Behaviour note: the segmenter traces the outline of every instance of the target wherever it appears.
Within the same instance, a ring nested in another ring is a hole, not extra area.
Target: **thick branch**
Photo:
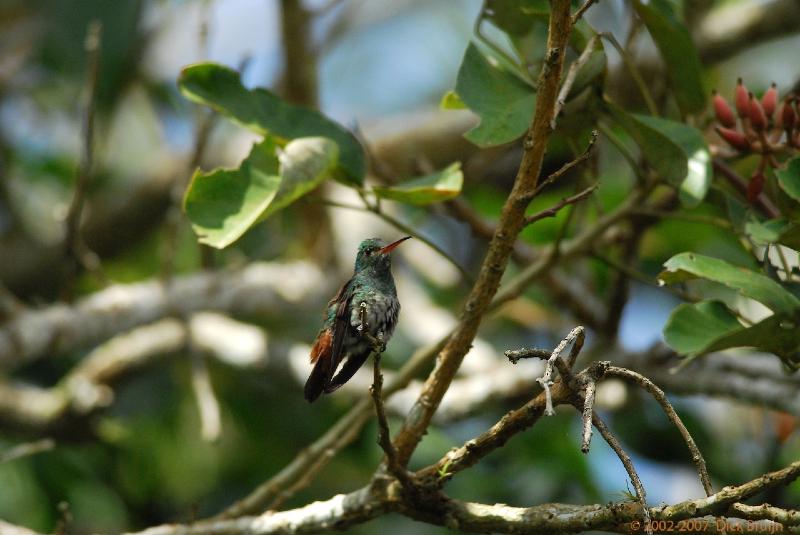
[[[532,194],[535,190],[551,131],[551,124],[571,25],[570,2],[563,0],[555,0],[552,4],[546,54],[538,85],[537,104],[532,123],[524,142],[524,153],[513,189],[503,208],[497,230],[491,242],[476,283],[466,301],[458,327],[440,354],[436,367],[429,377],[417,402],[410,412],[395,442],[400,462],[406,464],[429,424],[434,413],[471,345],[481,321],[498,289],[516,238],[523,226],[525,210]]]
[[[525,508],[465,502],[446,498],[434,508],[420,508],[418,502],[404,501],[392,486],[385,488],[373,485],[344,495],[339,495],[292,510],[230,520],[209,520],[186,525],[162,525],[142,531],[136,535],[207,535],[225,533],[233,535],[302,534],[334,529],[342,529],[365,522],[389,512],[399,512],[411,518],[465,532],[486,533],[545,533],[599,530],[630,534],[633,522],[640,521],[642,513],[640,504],[631,502],[591,505],[543,504]],[[715,515],[727,514],[726,521],[732,526],[737,518],[759,517],[765,518],[786,520],[785,527],[796,525],[800,520],[794,512],[772,507],[762,508],[734,504],[771,487],[788,484],[800,475],[800,461],[780,470],[772,472],[739,486],[727,487],[710,497],[647,509],[651,520],[672,520],[699,519],[711,534],[717,532]],[[780,531],[779,524],[764,523],[761,530],[752,529],[749,533]]]
[[[201,273],[175,278],[167,287],[156,281],[116,285],[91,295],[71,305],[58,304],[41,310],[29,310],[18,315],[0,329],[0,369],[12,369],[48,355],[55,355],[90,346],[137,326],[178,314],[184,317],[201,310],[214,310],[240,316],[270,316],[276,314],[284,316],[294,310],[307,310],[316,303],[322,303],[327,290],[320,272],[313,265],[303,262],[282,264],[257,263],[240,270],[214,273]]]

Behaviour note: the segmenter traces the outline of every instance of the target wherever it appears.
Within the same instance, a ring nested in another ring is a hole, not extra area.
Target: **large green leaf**
[[[228,116],[240,124],[260,134],[277,136],[286,140],[304,137],[325,137],[334,140],[339,148],[339,165],[343,174],[335,173],[333,178],[344,178],[349,181],[361,184],[365,173],[365,162],[363,149],[353,134],[337,123],[311,109],[287,103],[266,89],[258,88],[249,91],[241,83],[239,74],[230,68],[212,63],[200,63],[184,68],[178,81],[181,92],[190,100],[206,105]]]
[[[184,209],[200,242],[219,248],[226,247],[244,234],[251,226],[294,201],[315,187],[328,176],[337,163],[338,149],[334,142],[326,138],[299,138],[288,143],[284,149],[277,146],[272,138],[268,138],[254,145],[249,155],[238,169],[220,169],[205,173],[199,170],[195,172],[184,199]]]
[[[478,146],[487,147],[501,144],[515,140],[526,132],[532,116],[535,105],[535,94],[533,89],[508,71],[502,68],[496,60],[483,54],[474,43],[470,43],[466,51],[459,70],[455,91],[464,103],[480,117],[480,123],[465,134],[465,138]]]
[[[379,197],[391,199],[410,204],[423,205],[439,202],[455,197],[460,193],[463,183],[463,176],[460,166],[460,162],[455,162],[442,171],[401,183],[391,187],[374,187],[374,191]]]
[[[686,206],[693,207],[703,200],[709,189],[713,173],[710,152],[702,134],[698,129],[680,122],[639,114],[629,114],[620,108],[610,105],[611,110],[618,121],[636,141],[649,164],[656,170],[663,179],[679,188],[681,202]]]
[[[695,304],[681,304],[673,311],[664,328],[663,332],[666,343],[680,354],[692,357],[736,347],[751,347],[772,353],[780,357],[789,367],[796,368],[798,363],[797,357],[800,350],[800,339],[797,322],[798,314],[775,314],[749,327],[743,326],[723,303],[716,301],[705,301]]]
[[[673,257],[664,264],[666,270],[659,274],[659,279],[664,283],[672,283],[701,278],[720,283],[736,290],[743,295],[760,302],[775,312],[793,314],[800,309],[800,300],[776,282],[766,276],[744,268],[732,265],[722,260],[694,253],[683,252]]]
[[[780,186],[789,196],[798,201],[800,201],[800,156],[798,156],[788,162],[786,169],[778,170],[775,171]]]
[[[663,332],[665,342],[678,353],[689,356],[700,354],[717,339],[734,331],[742,329],[742,325],[724,303],[717,301],[704,301],[696,304],[682,304],[675,308],[666,323]]]
[[[646,26],[664,61],[678,105],[683,113],[695,113],[703,110],[707,106],[706,92],[703,87],[702,76],[703,69],[699,56],[687,28],[678,18],[669,0],[635,0],[634,5],[637,13]]]

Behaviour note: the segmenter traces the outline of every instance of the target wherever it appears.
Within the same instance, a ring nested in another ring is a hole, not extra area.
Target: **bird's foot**
[[[384,336],[382,330],[377,337],[373,336],[369,331],[366,319],[367,315],[367,306],[365,302],[360,302],[360,323],[357,328],[360,333],[372,346],[372,351],[379,354],[384,352],[386,349],[386,344],[383,338]]]

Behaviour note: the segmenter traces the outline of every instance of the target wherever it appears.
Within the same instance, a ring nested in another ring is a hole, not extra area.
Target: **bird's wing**
[[[337,304],[334,321],[332,328],[332,337],[330,357],[330,367],[326,383],[330,381],[340,362],[342,357],[342,349],[347,330],[350,326],[350,304],[352,300],[354,292],[353,278],[344,284],[337,295],[332,299],[331,304],[335,303]]]
[[[327,390],[342,357],[343,345],[349,323],[349,304],[352,299],[354,286],[351,279],[341,288],[337,294],[328,304],[326,311],[326,325],[320,333],[311,351],[311,362],[314,366],[305,385],[304,392],[305,398],[312,403],[322,392]],[[332,321],[328,319],[332,309],[334,309]]]

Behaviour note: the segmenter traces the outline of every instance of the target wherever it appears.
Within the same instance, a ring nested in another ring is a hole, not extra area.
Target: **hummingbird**
[[[324,316],[324,323],[310,352],[310,361],[314,366],[304,388],[304,397],[309,402],[313,402],[323,393],[331,393],[347,382],[364,363],[372,351],[382,352],[392,335],[397,322],[400,307],[391,270],[391,251],[412,236],[406,236],[387,245],[379,238],[364,239],[358,247],[353,276],[341,288],[334,298],[328,303]]]

